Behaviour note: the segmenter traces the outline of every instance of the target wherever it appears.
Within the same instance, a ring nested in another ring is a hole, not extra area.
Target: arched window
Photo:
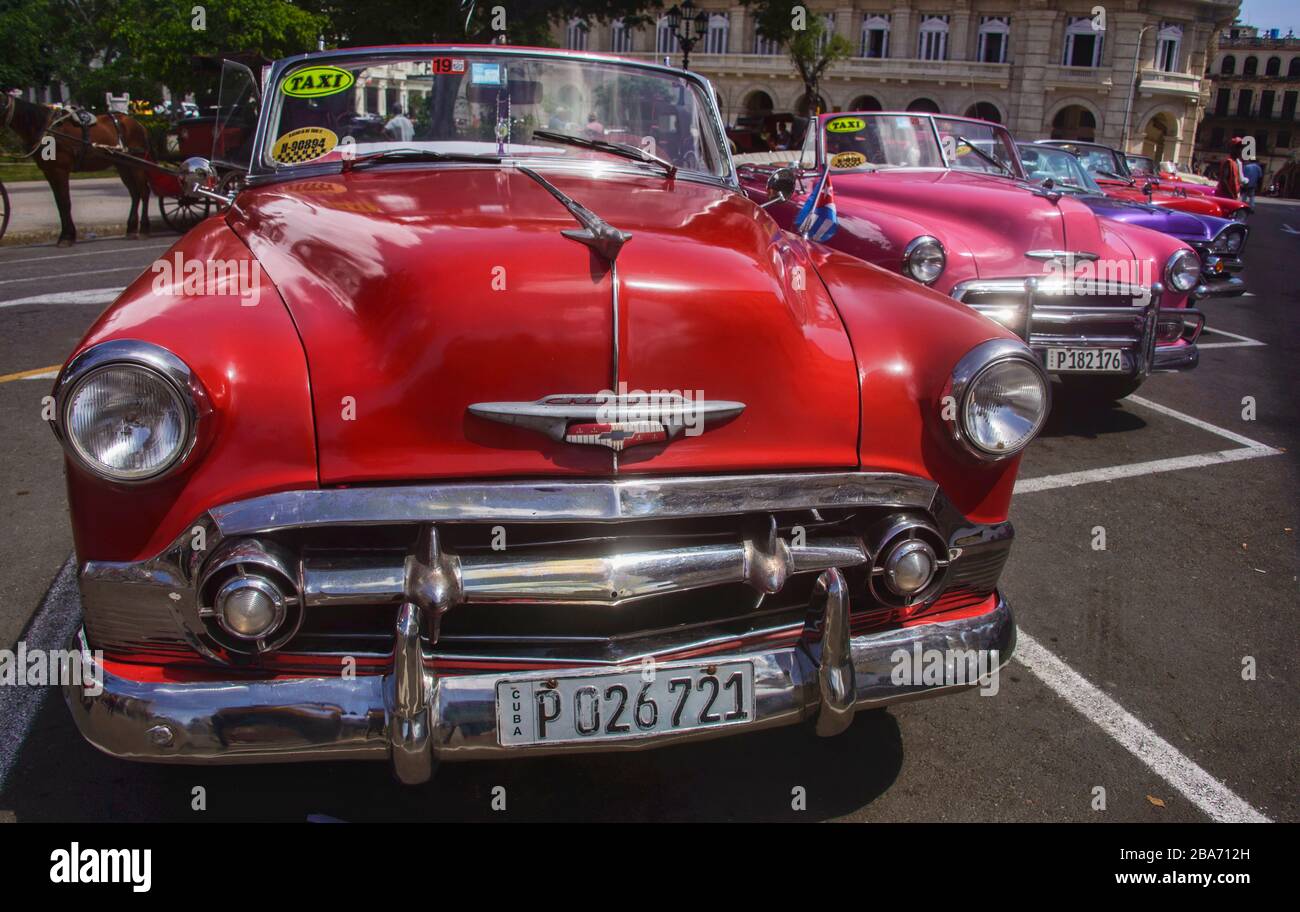
[[[710,14],[708,21],[708,29],[705,42],[705,52],[712,54],[725,54],[728,48],[729,34],[729,17],[727,13],[715,12]]]
[[[965,112],[965,117],[971,117],[980,119],[994,123],[1001,123],[1002,121],[1000,113],[998,109],[992,102],[982,101],[969,106]]]
[[[1063,65],[1075,67],[1096,67],[1100,65],[1104,33],[1094,28],[1092,18],[1086,17],[1072,17],[1065,34],[1063,59]]]
[[[878,59],[887,58],[889,54],[889,39],[891,19],[889,15],[873,15],[863,18],[861,33],[861,56],[865,58],[874,58]]]
[[[1183,31],[1180,25],[1173,24],[1164,24],[1158,33],[1157,38],[1156,68],[1166,72],[1176,72],[1179,68],[1179,56]]]
[[[982,62],[1003,63],[1007,62],[1007,52],[1010,29],[1008,17],[982,17],[978,35],[978,50],[977,59]]]
[[[565,48],[573,50],[587,50],[590,27],[588,23],[580,19],[572,19],[567,23],[566,31]]]
[[[922,97],[914,100],[905,108],[908,112],[937,114],[941,112],[939,105],[934,101],[928,98]]]
[[[1267,62],[1265,72],[1265,76],[1276,76],[1280,75],[1281,61],[1279,57],[1273,56]]]
[[[948,21],[948,16],[927,16],[923,18],[918,31],[918,58],[924,60],[947,60],[947,42],[949,30]]]
[[[1220,69],[1220,73],[1224,75],[1233,75],[1235,71],[1236,60],[1234,55],[1226,55],[1222,60]]]
[[[1258,61],[1256,57],[1252,56],[1246,58],[1243,65],[1242,76],[1253,76],[1257,74],[1258,70]]]
[[[1289,64],[1287,77],[1292,79],[1296,78],[1300,78],[1300,57],[1293,57]]]
[[[854,98],[850,104],[848,110],[858,112],[864,112],[879,111],[883,110],[882,104],[876,97],[869,95],[861,95]]]

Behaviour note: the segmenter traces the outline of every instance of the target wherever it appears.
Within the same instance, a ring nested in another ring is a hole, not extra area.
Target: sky
[[[1300,4],[1293,0],[1242,0],[1240,17],[1241,23],[1259,27],[1261,31],[1277,27],[1284,36],[1289,30],[1293,30],[1300,36]]]

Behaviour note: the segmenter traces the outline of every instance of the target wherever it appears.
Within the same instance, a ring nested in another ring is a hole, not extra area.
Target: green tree
[[[298,5],[324,17],[328,21],[327,43],[340,46],[355,46],[379,44],[464,41],[487,42],[501,34],[495,9],[500,8],[504,18],[504,34],[508,44],[543,46],[552,45],[551,29],[554,24],[574,18],[605,21],[622,17],[634,25],[650,21],[644,11],[662,6],[662,0],[495,0],[294,0]]]
[[[754,13],[758,33],[766,39],[784,44],[794,69],[804,85],[805,102],[810,113],[817,113],[820,81],[828,68],[835,62],[853,56],[853,45],[841,35],[828,33],[823,17],[795,0],[742,0]]]

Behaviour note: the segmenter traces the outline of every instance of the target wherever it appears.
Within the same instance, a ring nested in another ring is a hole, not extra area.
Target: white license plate
[[[654,666],[651,674],[636,670],[627,672],[546,677],[498,682],[496,692],[499,744],[507,746],[605,741],[640,738],[687,730],[743,725],[754,720],[754,670],[751,661],[687,666]]]
[[[1085,348],[1047,348],[1046,353],[1046,369],[1050,372],[1124,372],[1122,349]]]

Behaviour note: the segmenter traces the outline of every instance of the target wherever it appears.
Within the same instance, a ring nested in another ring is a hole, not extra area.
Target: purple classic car
[[[1026,173],[1032,181],[1045,183],[1050,180],[1053,188],[1069,194],[1089,207],[1099,216],[1160,231],[1186,242],[1196,250],[1202,262],[1202,285],[1193,293],[1195,298],[1234,296],[1245,293],[1246,285],[1238,275],[1243,266],[1242,258],[1249,229],[1239,221],[1158,207],[1135,201],[1116,199],[1105,195],[1090,173],[1082,167],[1076,156],[1065,150],[1033,143],[1017,143],[1018,148]]]

